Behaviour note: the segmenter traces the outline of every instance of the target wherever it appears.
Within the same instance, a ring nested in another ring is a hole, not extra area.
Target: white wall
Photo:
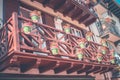
[[[96,24],[95,26],[95,23],[94,23],[89,26],[91,31],[95,34],[94,35],[93,37],[96,43],[100,43],[100,39],[101,40],[99,36],[98,38],[99,34]]]
[[[0,0],[0,17],[3,21],[3,0]],[[2,24],[3,25],[1,21],[0,22],[1,26],[0,27],[1,29]]]

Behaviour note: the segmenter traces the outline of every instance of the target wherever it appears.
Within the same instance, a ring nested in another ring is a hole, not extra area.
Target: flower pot
[[[113,64],[115,64],[115,60],[113,59],[112,59],[109,61]]]
[[[64,28],[65,33],[69,34],[70,32],[70,24],[66,24],[68,23],[64,24],[63,28]]]
[[[102,39],[101,42],[102,46],[103,46],[107,47],[107,43],[106,39]]]
[[[101,52],[102,54],[106,54],[108,50],[107,49],[107,48],[103,46],[102,48],[101,46]]]
[[[91,41],[93,34],[92,32],[88,31],[86,34],[86,39],[89,41]]]
[[[79,39],[78,42],[80,48],[85,48],[86,47],[85,42],[86,44],[86,39],[82,38],[83,39]]]
[[[68,35],[70,32],[70,28],[64,28],[64,30]]]
[[[24,33],[29,34],[31,31],[32,23],[28,22],[23,24],[23,29]]]
[[[110,63],[114,64],[115,62],[115,52],[113,48],[111,51],[110,49]]]
[[[97,61],[100,62],[102,61],[102,57],[97,57]]]
[[[107,22],[112,22],[112,19],[110,17],[106,17],[105,20]]]
[[[102,54],[101,53],[97,53],[97,61],[100,62],[101,62],[103,58],[102,59]]]
[[[85,43],[84,42],[80,42],[79,45],[80,48],[85,48]]]
[[[83,53],[84,52],[80,49],[76,49],[77,58],[80,60],[82,60],[84,56]]]
[[[106,50],[102,50],[102,54],[106,54]]]
[[[53,55],[57,55],[58,53],[58,48],[52,48],[51,50]]]
[[[52,54],[53,55],[57,55],[59,50],[58,49],[58,44],[55,42],[51,42],[50,47]]]
[[[78,53],[80,54],[77,54],[77,58],[80,60],[84,59],[83,58],[83,54],[82,53]]]
[[[30,15],[32,21],[34,22],[38,22],[39,20],[40,12],[36,10],[35,10],[31,12]]]

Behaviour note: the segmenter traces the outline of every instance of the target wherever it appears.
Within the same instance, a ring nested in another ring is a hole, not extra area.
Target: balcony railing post
[[[14,43],[14,49],[15,51],[19,51],[20,50],[19,39],[19,34],[18,21],[18,16],[16,12],[13,12],[12,16],[13,22],[13,29],[14,33],[13,31],[14,39],[13,43],[14,41],[13,45]]]

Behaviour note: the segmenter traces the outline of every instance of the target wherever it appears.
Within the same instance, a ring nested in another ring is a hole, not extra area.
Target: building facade
[[[54,76],[52,78],[58,77],[67,78],[66,80],[68,80],[70,76],[71,76],[78,79],[75,80],[84,80],[82,79],[89,80],[98,80],[111,79],[112,76],[111,71],[116,69],[117,66],[115,62],[115,56],[113,55],[115,51],[116,47],[111,49],[108,45],[106,40],[102,43],[100,42],[104,36],[101,32],[100,30],[102,30],[103,32],[102,23],[100,23],[100,16],[98,15],[97,17],[96,13],[99,14],[94,8],[95,3],[93,2],[78,0],[69,0],[71,1],[65,0],[5,0],[3,1],[4,25],[0,32],[1,32],[0,36],[0,63],[1,79],[6,79],[11,78],[10,75],[15,74],[17,76],[21,79],[25,78],[26,74],[30,80],[30,76],[29,75],[35,76],[39,78],[38,80],[39,80],[41,75],[48,76],[50,79],[47,80],[51,80],[50,76]],[[107,39],[112,40],[111,44],[117,41],[114,41],[119,38],[115,36],[116,39],[111,39],[107,38]],[[116,27],[119,23],[120,22],[116,22]],[[113,34],[109,33],[111,37],[111,35]],[[15,79],[17,78],[16,76]]]

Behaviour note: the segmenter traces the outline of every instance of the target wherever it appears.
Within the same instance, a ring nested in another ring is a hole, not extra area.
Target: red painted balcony
[[[87,41],[87,45],[83,50],[83,54],[84,56],[82,60],[80,60],[77,58],[77,54],[75,52],[76,48],[78,48],[80,49],[79,45],[77,41],[83,39],[80,37],[78,37],[71,34],[70,33],[68,34],[63,31],[61,31],[52,27],[51,26],[35,22],[32,22],[31,20],[21,16],[18,16],[17,13],[14,12],[8,21],[4,25],[4,26],[0,31],[0,71],[3,71],[9,67],[19,67],[21,72],[25,72],[30,70],[30,69],[34,68],[38,69],[40,73],[43,73],[50,70],[53,70],[55,75],[56,74],[59,73],[63,71],[66,71],[66,74],[70,74],[71,73],[76,72],[79,74],[85,72],[88,74],[91,73],[104,73],[110,71],[114,69],[115,65],[110,63],[109,51],[109,49],[107,53],[102,55],[102,59],[103,58],[101,62],[98,62],[96,56],[98,48],[102,45],[97,44],[93,42]],[[23,27],[25,22],[31,22],[32,24],[32,31],[31,31],[28,33],[24,32],[24,28]],[[53,53],[51,49],[51,42],[55,42],[57,45],[58,52],[54,54]],[[57,35],[62,34],[62,36],[58,39]]]

